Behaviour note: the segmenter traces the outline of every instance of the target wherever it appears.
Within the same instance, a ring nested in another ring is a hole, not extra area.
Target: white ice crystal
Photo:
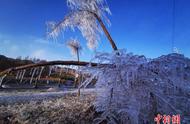
[[[66,15],[64,19],[60,23],[52,22],[47,23],[48,29],[48,36],[51,37],[56,38],[61,32],[61,31],[65,32],[64,31],[69,28],[73,30],[76,28],[80,30],[84,38],[86,39],[88,47],[91,49],[96,48],[100,39],[100,35],[102,32],[102,31],[96,19],[98,19],[93,15],[95,14],[104,20],[108,24],[110,24],[109,20],[106,16],[106,13],[111,14],[111,13],[107,4],[106,0],[67,0],[67,4],[71,11],[68,15]]]
[[[190,60],[181,55],[177,54],[170,54],[166,56],[162,56],[158,58],[150,60],[147,59],[143,56],[139,56],[127,53],[124,51],[118,51],[121,53],[119,55],[114,53],[113,54],[105,53],[101,54],[99,53],[96,57],[96,59],[100,59],[100,63],[108,63],[113,66],[106,66],[97,68],[91,67],[86,69],[88,73],[92,72],[91,73],[96,79],[97,96],[95,104],[96,110],[100,112],[103,112],[102,116],[95,119],[96,123],[106,120],[111,124],[116,123],[138,124],[149,123],[154,123],[154,119],[155,115],[159,113],[168,115],[179,114],[183,117],[183,121],[188,122],[188,115],[190,115],[190,105],[189,101],[190,97],[190,83],[189,85],[190,77]]]
[[[71,49],[71,53],[74,55],[75,55],[79,54],[77,53],[81,51],[79,50],[82,50],[82,46],[81,46],[79,41],[76,39],[71,39],[67,42],[67,46]]]

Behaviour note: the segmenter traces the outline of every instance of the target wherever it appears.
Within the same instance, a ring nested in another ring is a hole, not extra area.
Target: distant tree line
[[[27,57],[18,56],[17,55],[16,60],[26,60],[31,61],[35,63],[36,63],[43,61],[47,61],[45,60],[41,60],[40,58],[25,56]]]
[[[9,68],[16,67],[29,64],[37,63],[46,61],[47,60],[42,60],[38,58],[34,57],[30,57],[28,56],[24,57],[20,56],[16,57],[16,59],[5,57],[7,56],[1,55],[0,56],[0,71],[2,71]]]

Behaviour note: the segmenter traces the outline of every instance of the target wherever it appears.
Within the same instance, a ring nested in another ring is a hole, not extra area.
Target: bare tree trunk
[[[79,63],[79,49],[77,49],[77,59]]]
[[[115,50],[116,51],[117,49],[118,51],[118,49],[110,34],[107,29],[100,17],[95,13],[93,12],[89,12],[91,13],[96,17],[100,24],[102,28],[110,43],[114,51]]]

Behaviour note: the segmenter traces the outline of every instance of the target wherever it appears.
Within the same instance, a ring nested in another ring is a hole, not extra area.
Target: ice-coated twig
[[[82,51],[82,46],[81,46],[79,41],[76,39],[71,39],[67,42],[67,46],[71,49],[71,53],[74,55],[77,55],[77,59],[79,62],[79,56],[81,49]]]
[[[66,30],[68,27],[72,30],[74,31],[75,29],[76,28],[80,30],[84,38],[86,39],[88,47],[91,49],[93,49],[97,47],[98,43],[100,40],[100,34],[102,34],[102,28],[109,40],[114,50],[117,50],[117,48],[115,44],[102,21],[101,18],[108,24],[109,27],[110,23],[110,22],[106,15],[109,14],[111,14],[111,12],[107,4],[106,0],[79,0],[67,0],[67,4],[71,11],[64,19],[64,20],[59,23],[52,22],[47,23],[48,28],[47,31],[48,36],[51,37],[56,38],[61,32]],[[98,22],[98,20],[101,26],[101,28],[98,23]]]

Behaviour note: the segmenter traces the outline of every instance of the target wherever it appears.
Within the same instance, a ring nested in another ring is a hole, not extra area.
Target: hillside
[[[23,60],[17,59],[9,58],[3,55],[0,55],[0,71],[2,71],[11,67],[14,67],[28,64],[32,64],[33,62],[30,60]]]

